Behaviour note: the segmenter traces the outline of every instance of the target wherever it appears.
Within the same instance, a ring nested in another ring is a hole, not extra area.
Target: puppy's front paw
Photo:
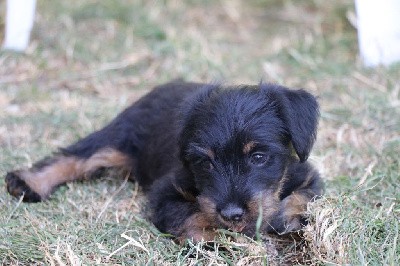
[[[7,190],[12,196],[17,197],[21,197],[23,194],[23,201],[26,202],[38,202],[42,200],[40,196],[40,195],[35,192],[20,178],[18,170],[14,172],[8,172],[5,178],[7,189]]]
[[[200,230],[202,229],[192,228],[194,229],[185,232],[185,234],[178,238],[179,243],[183,244],[188,239],[194,242],[194,243],[198,243],[203,241],[206,242],[210,242],[214,241],[217,235],[217,234],[215,230],[207,229]]]
[[[301,215],[296,215],[292,216],[289,216],[283,217],[283,232],[280,233],[286,233],[298,231],[302,229],[307,223],[306,219]]]
[[[184,243],[186,239],[189,239],[196,243],[203,241],[206,242],[210,242],[214,240],[217,234],[213,225],[206,217],[205,213],[198,212],[188,217],[182,227],[180,231],[178,239],[180,243]]]
[[[305,215],[307,209],[307,205],[310,200],[309,196],[298,193],[293,193],[293,194],[284,199],[281,206],[280,214],[278,218],[275,222],[275,226],[276,230],[279,234],[283,234],[300,230],[307,224],[306,220]]]

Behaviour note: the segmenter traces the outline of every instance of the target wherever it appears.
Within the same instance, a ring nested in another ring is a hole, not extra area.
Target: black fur
[[[173,82],[158,87],[117,116],[109,125],[72,145],[61,150],[63,155],[81,158],[89,158],[102,148],[114,148],[132,159],[130,167],[135,178],[148,193],[153,222],[161,231],[170,233],[179,237],[196,237],[195,232],[190,230],[192,224],[206,229],[218,227],[233,228],[243,219],[247,222],[238,230],[250,235],[254,234],[256,216],[249,206],[249,201],[255,201],[255,196],[264,191],[271,191],[279,194],[274,218],[266,219],[263,227],[265,231],[284,231],[287,217],[279,203],[296,191],[308,195],[309,200],[322,193],[322,184],[317,172],[306,162],[315,140],[319,113],[316,99],[304,90],[292,90],[276,85],[264,84],[249,86],[224,87],[216,84],[204,84],[180,82]],[[205,198],[212,203],[203,207],[200,198]],[[38,198],[32,194],[32,201]],[[311,172],[315,172],[307,182]],[[225,216],[221,218],[221,211]]]
[[[39,202],[41,201],[41,197],[35,192],[30,189],[24,181],[19,178],[17,173],[15,172],[7,173],[7,174],[5,178],[7,185],[7,191],[11,194],[24,196],[24,198],[23,198],[25,202]]]

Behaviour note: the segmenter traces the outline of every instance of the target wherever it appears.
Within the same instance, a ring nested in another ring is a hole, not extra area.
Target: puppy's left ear
[[[303,89],[295,90],[290,90],[284,87],[274,85],[260,84],[261,90],[265,90],[269,93],[273,94],[278,101],[279,110],[285,123],[287,124],[292,144],[301,162],[303,162],[307,160],[316,139],[319,115],[319,106],[315,97]]]

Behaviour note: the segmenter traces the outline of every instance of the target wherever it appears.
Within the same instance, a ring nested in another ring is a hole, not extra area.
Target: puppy
[[[36,202],[48,199],[51,193],[61,184],[94,175],[100,168],[123,168],[130,172],[133,179],[139,183],[147,193],[152,213],[152,221],[159,230],[176,236],[180,240],[188,239],[212,241],[216,234],[215,229],[222,228],[252,236],[259,232],[274,232],[283,233],[300,229],[305,222],[304,214],[308,203],[322,193],[322,182],[318,173],[307,161],[315,140],[319,114],[317,100],[305,90],[290,90],[282,86],[267,84],[248,86],[225,87],[220,85],[191,83],[176,81],[158,87],[129,107],[102,129],[91,134],[68,147],[63,148],[52,156],[34,164],[32,168],[13,171],[6,174],[6,184],[8,192],[15,197],[22,197],[25,202]]]

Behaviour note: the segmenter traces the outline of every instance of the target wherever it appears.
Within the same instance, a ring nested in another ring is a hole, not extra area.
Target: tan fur
[[[208,148],[196,147],[196,149],[205,155],[206,155],[210,158],[208,159],[214,160],[215,158],[215,154],[212,149]]]
[[[309,186],[310,182],[313,178],[315,176],[319,174],[314,171],[310,171],[302,184],[298,189],[302,189],[308,186]]]
[[[223,227],[227,229],[231,230],[235,232],[241,232],[254,229],[255,223],[260,214],[260,206],[262,209],[262,218],[263,224],[267,224],[271,222],[272,218],[276,215],[279,207],[279,199],[276,195],[272,190],[266,190],[261,192],[250,201],[248,202],[247,207],[247,211],[241,221],[227,221],[222,218],[217,212],[215,203],[210,199],[206,197],[200,196],[197,199],[200,207],[201,213],[211,226],[216,227]]]
[[[310,202],[311,199],[307,195],[300,192],[294,192],[289,196],[284,199],[282,203],[284,207],[284,215],[287,216],[291,216],[302,215],[306,211],[308,202]]]
[[[200,209],[209,219],[214,219],[214,218],[216,214],[216,206],[214,202],[209,198],[202,196],[197,197],[197,199]]]
[[[283,189],[284,184],[287,182],[288,182],[288,178],[289,178],[287,174],[288,170],[288,167],[285,167],[281,180],[279,181],[278,188],[276,190],[274,194],[275,194],[274,196],[278,198],[281,194]]]
[[[215,155],[213,151],[210,149],[206,149],[206,153],[208,157],[212,160],[216,159],[215,158]]]
[[[57,186],[64,183],[85,177],[100,167],[128,167],[129,163],[128,157],[121,153],[113,149],[108,148],[99,151],[89,158],[87,159],[80,159],[76,157],[60,156],[52,163],[38,170],[24,170],[19,173],[21,178],[29,187],[43,198],[48,197],[52,190]]]
[[[286,231],[293,231],[301,229],[300,219],[305,213],[307,209],[307,205],[311,198],[307,194],[311,193],[306,190],[302,190],[294,192],[289,196],[285,198],[282,202],[284,222],[285,222]]]
[[[178,193],[182,195],[184,199],[190,202],[194,202],[196,201],[196,197],[189,192],[184,190],[180,187],[174,183],[173,185],[176,190],[177,192],[178,190]]]
[[[195,242],[206,241],[210,241],[214,240],[214,239],[217,234],[215,230],[215,226],[213,225],[205,214],[201,212],[198,212],[187,218],[184,224],[181,229],[179,241],[182,243],[187,239],[191,239]]]
[[[260,214],[260,206],[261,204],[262,212],[262,218],[263,224],[267,224],[271,222],[272,218],[276,215],[279,207],[279,198],[276,193],[275,193],[271,190],[265,190],[261,192],[248,203],[248,207],[251,215],[252,220],[256,220]]]
[[[243,148],[243,154],[247,154],[255,147],[256,143],[255,141],[251,141],[247,143],[246,143]]]
[[[237,232],[241,232],[248,224],[250,216],[245,216],[243,220],[239,222],[233,222],[224,220],[217,212],[215,203],[210,199],[206,197],[200,196],[199,198],[198,196],[198,201],[200,208],[202,212],[205,216],[215,227],[221,227],[217,225],[221,225],[227,229]]]

